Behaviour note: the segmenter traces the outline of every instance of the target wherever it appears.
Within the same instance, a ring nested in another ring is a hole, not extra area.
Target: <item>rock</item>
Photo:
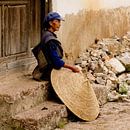
[[[108,101],[115,101],[119,100],[120,96],[120,94],[115,91],[113,91],[109,93],[108,96]]]
[[[126,73],[121,74],[118,78],[118,83],[126,82],[129,86],[130,84],[130,74]]]
[[[94,70],[99,67],[98,66],[97,62],[96,62],[93,61],[89,63],[88,66],[89,69],[94,71]]]
[[[106,83],[106,81],[101,77],[97,77],[96,79],[96,83],[103,85],[107,84]]]
[[[104,66],[103,68],[103,72],[105,75],[108,74],[108,70],[107,67]]]
[[[115,58],[111,58],[110,60],[106,62],[107,66],[109,66],[109,67],[113,72],[117,74],[121,73],[125,71],[125,68],[119,60]]]
[[[89,72],[87,72],[87,78],[91,81],[95,81],[95,77]]]
[[[124,73],[120,75],[119,75],[118,79],[118,83],[126,82],[127,75],[128,74]]]
[[[120,95],[120,99],[123,101],[130,102],[130,99],[128,99],[128,95],[124,94],[122,95]]]
[[[104,80],[106,76],[104,73],[95,73],[94,76],[97,77],[102,77]]]
[[[130,84],[130,78],[127,78],[126,81],[129,86]]]
[[[117,88],[120,86],[125,82],[129,85],[130,85],[130,76],[128,76],[128,72],[127,74],[123,74],[129,71],[130,71],[130,43],[128,40],[130,37],[130,32],[129,32],[124,36],[124,40],[123,38],[120,38],[116,35],[110,38],[99,39],[97,40],[96,38],[96,45],[95,43],[89,46],[86,51],[79,56],[81,60],[80,65],[83,69],[82,72],[87,76],[91,83],[97,83],[98,85],[102,85],[106,86],[109,90],[110,91],[116,90],[118,91],[119,90],[121,94],[116,94],[116,92],[113,92],[109,94],[110,96],[110,100],[118,100],[118,98],[122,99],[122,97],[120,97],[120,95],[126,93],[126,92],[124,87]]]
[[[108,92],[108,88],[106,86],[97,84],[92,84],[94,90],[97,98],[99,102],[99,106],[100,104],[101,106],[105,104],[107,102]]]
[[[124,65],[127,71],[130,71],[130,53],[127,53],[127,52],[123,54],[119,59]]]
[[[119,40],[120,39],[116,34],[111,37],[113,39]]]
[[[130,41],[130,32],[127,32],[123,37],[124,40]]]
[[[81,62],[83,61],[79,58],[77,58],[75,62],[75,65],[83,63]]]
[[[53,130],[58,126],[59,122],[60,122],[67,117],[68,113],[67,115],[67,110],[65,105],[56,103],[54,102],[46,101],[46,102],[26,111],[18,114],[13,117],[12,121],[12,125],[15,130]]]
[[[112,83],[118,83],[118,81],[117,77],[109,75],[108,74],[108,79],[112,81]]]
[[[81,64],[82,69],[83,68],[87,66],[87,61],[82,61]]]
[[[110,92],[111,89],[112,90],[113,90],[117,87],[111,80],[107,79],[106,84],[106,85]]]

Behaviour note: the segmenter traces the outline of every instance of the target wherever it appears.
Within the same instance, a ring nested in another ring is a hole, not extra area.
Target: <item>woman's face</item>
[[[56,19],[52,21],[50,21],[50,25],[53,32],[58,31],[59,31],[59,29],[61,25],[61,21]]]

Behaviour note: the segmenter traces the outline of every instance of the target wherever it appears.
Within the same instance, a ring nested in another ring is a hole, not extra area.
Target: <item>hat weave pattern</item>
[[[79,73],[75,73],[71,71],[68,69],[63,68],[59,70],[57,70],[53,69],[51,73],[51,79],[52,85],[55,91],[64,104],[77,116],[82,119],[87,121],[91,121],[96,119],[99,113],[99,105],[94,91],[91,85],[87,79],[82,75],[84,74]]]

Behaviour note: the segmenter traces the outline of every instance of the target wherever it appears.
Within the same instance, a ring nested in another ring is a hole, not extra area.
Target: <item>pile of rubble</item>
[[[108,97],[108,101],[112,101],[121,100],[130,101],[130,33],[129,31],[126,35],[121,38],[114,36],[110,38],[106,38],[99,40],[100,39],[96,39],[94,44],[93,44],[84,52],[76,59],[75,64],[80,66],[81,67],[84,74],[85,74],[92,84],[94,83],[99,84],[106,86],[109,90]]]

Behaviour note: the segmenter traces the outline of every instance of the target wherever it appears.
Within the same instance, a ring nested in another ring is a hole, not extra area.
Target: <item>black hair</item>
[[[43,25],[43,30],[47,30],[51,27],[49,23],[50,22],[44,22]]]

